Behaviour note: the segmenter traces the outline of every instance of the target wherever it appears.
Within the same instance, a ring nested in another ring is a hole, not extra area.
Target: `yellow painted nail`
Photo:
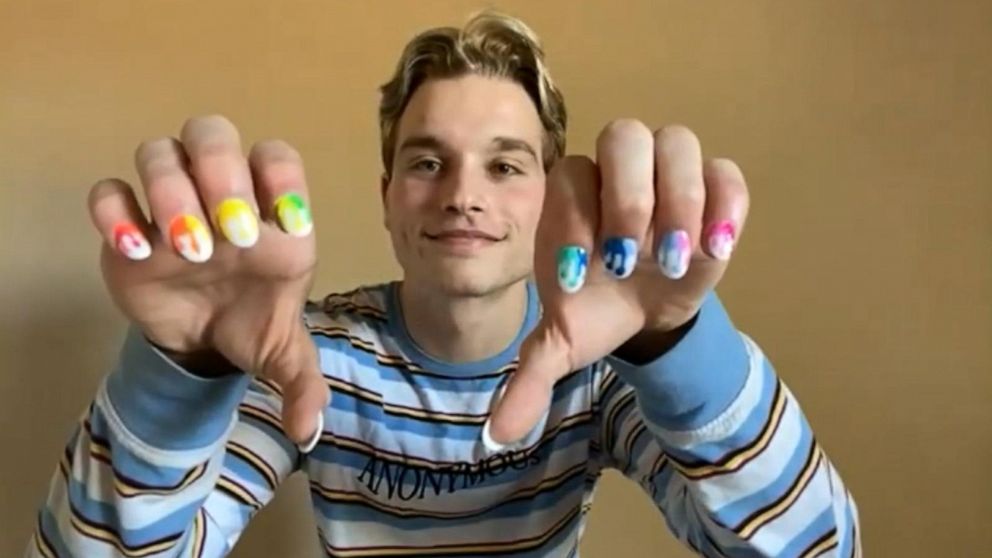
[[[257,242],[259,235],[259,228],[257,219],[254,212],[247,202],[238,198],[229,198],[219,205],[216,212],[216,219],[218,226],[228,240],[233,244],[242,248],[249,248]]]

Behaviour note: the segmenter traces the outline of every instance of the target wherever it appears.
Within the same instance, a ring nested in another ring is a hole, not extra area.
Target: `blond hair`
[[[451,78],[472,74],[511,79],[523,87],[534,103],[544,130],[543,162],[546,170],[564,153],[567,119],[564,99],[552,79],[544,61],[544,53],[537,35],[520,19],[491,11],[485,11],[471,17],[461,29],[450,27],[434,28],[415,36],[405,47],[391,79],[380,87],[381,96],[379,116],[382,158],[387,175],[391,170],[395,147],[397,124],[408,102],[418,87],[429,78]]]

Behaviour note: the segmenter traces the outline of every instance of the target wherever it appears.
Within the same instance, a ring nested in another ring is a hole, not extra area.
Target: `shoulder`
[[[312,334],[323,334],[328,335],[353,333],[380,334],[388,323],[389,283],[360,286],[351,290],[327,294],[322,298],[308,302],[305,309],[305,322]]]

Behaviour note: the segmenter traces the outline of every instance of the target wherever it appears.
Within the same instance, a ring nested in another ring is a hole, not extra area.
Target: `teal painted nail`
[[[562,290],[567,293],[574,293],[580,290],[584,283],[585,278],[588,266],[588,256],[585,249],[579,246],[569,245],[559,249],[557,257],[558,279],[559,285]]]

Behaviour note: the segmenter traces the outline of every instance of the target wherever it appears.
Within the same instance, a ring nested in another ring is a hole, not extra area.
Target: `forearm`
[[[185,556],[197,528],[202,534],[206,518],[199,512],[205,500],[214,491],[224,465],[224,445],[235,423],[235,410],[245,393],[247,376],[210,380],[198,379],[174,367],[133,331],[125,343],[119,366],[107,378],[63,453],[50,487],[49,497],[39,516],[39,529],[31,545],[37,555],[80,556],[117,556],[136,552],[161,556]]]
[[[658,490],[655,495],[659,500],[671,494],[683,494],[686,502],[658,502],[669,509],[680,508],[686,517],[684,537],[699,549],[744,547],[758,550],[766,555],[798,555],[805,549],[833,547],[848,552],[856,542],[856,510],[842,482],[816,441],[797,403],[756,344],[736,331],[715,296],[706,302],[693,328],[660,358],[642,366],[611,359],[619,377],[635,389],[638,410],[649,432],[666,456],[670,474],[665,477],[670,484],[685,486],[685,490]]]

